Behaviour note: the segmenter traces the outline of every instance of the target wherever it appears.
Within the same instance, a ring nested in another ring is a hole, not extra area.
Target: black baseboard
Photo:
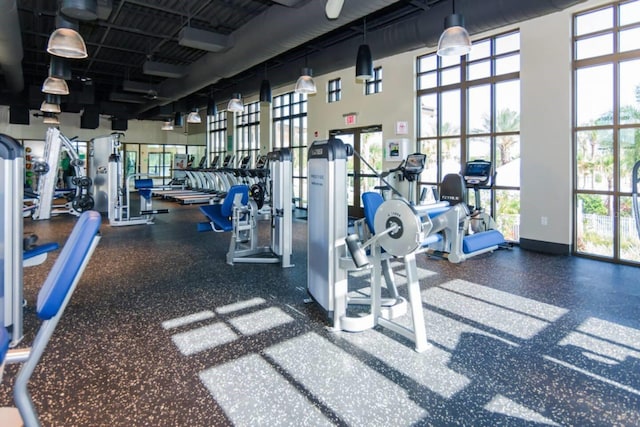
[[[534,240],[524,238],[520,238],[520,248],[531,251],[555,255],[571,255],[572,251],[571,245]]]

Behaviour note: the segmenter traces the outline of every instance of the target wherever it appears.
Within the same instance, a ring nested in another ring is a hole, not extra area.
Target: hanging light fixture
[[[188,113],[187,119],[187,123],[198,124],[202,123],[202,120],[197,107],[195,105],[189,114]]]
[[[260,102],[266,102],[271,103],[272,99],[271,86],[269,81],[267,77],[267,63],[265,62],[264,78],[263,79],[260,86],[259,98]]]
[[[161,130],[166,131],[170,131],[174,130],[174,128],[170,120],[166,120],[168,121],[164,121],[162,126],[161,129]]]
[[[60,104],[60,96],[58,95],[45,94],[45,100],[41,103],[40,111],[44,112],[57,113],[61,113]]]
[[[239,93],[234,93],[229,101],[228,105],[227,106],[227,110],[233,112],[243,112],[244,110],[244,106],[242,102],[241,94]]]
[[[49,112],[44,112],[46,113],[43,113],[43,124],[59,125],[60,123],[58,117],[53,113]]]
[[[373,79],[373,64],[371,52],[369,45],[366,42],[366,17],[363,26],[363,43],[359,46],[357,54],[355,72],[355,76],[356,80],[361,81],[367,81]]]
[[[51,94],[56,95],[69,95],[69,89],[67,84],[65,80],[55,77],[47,77],[44,82],[42,88],[42,92]]]
[[[301,74],[296,83],[294,91],[297,93],[306,94],[315,94],[317,91],[316,85],[312,77],[312,69],[308,67],[301,68]]]
[[[88,57],[86,46],[82,37],[78,32],[79,24],[64,17],[61,13],[56,16],[56,30],[50,35],[47,46],[47,52],[53,55],[66,58],[79,59],[83,59]]]
[[[184,117],[183,113],[179,112],[175,112],[173,126],[177,128],[179,128],[183,127],[184,123]]]
[[[325,13],[328,19],[337,19],[339,16],[343,6],[345,0],[327,0],[325,7]]]
[[[218,113],[217,106],[215,100],[211,95],[208,100],[207,107],[207,115],[210,116],[214,116]]]
[[[437,53],[438,56],[462,56],[467,54],[470,52],[472,45],[469,34],[464,27],[464,19],[463,15],[455,13],[455,0],[452,0],[453,9],[453,13],[445,18],[444,25],[445,29],[439,39]]]

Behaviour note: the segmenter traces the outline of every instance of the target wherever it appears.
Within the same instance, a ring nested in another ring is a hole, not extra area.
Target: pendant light
[[[267,65],[265,62],[265,69],[264,78],[261,83],[260,87],[259,98],[260,102],[266,102],[271,103],[272,99],[271,86],[269,81],[267,78]]]
[[[53,55],[66,58],[79,59],[83,59],[88,57],[86,46],[82,37],[78,32],[79,27],[77,23],[65,18],[59,13],[56,18],[56,28],[50,36],[47,45],[47,52]]]
[[[472,44],[468,33],[464,26],[464,17],[460,14],[455,14],[455,0],[452,0],[453,14],[446,17],[444,25],[445,29],[439,39],[437,53],[438,56],[462,56],[467,54],[470,52]]]
[[[54,113],[46,112],[44,113],[43,114],[43,124],[59,125],[60,123],[58,117]]]
[[[365,17],[363,27],[363,43],[359,46],[356,59],[355,76],[356,80],[361,81],[367,81],[373,79],[373,64],[371,52],[369,45],[366,42],[366,19]]]
[[[187,119],[187,123],[195,124],[199,124],[202,123],[202,119],[196,106],[194,106],[189,114],[188,113]]]
[[[325,13],[328,19],[334,20],[338,18],[342,9],[345,0],[327,0],[325,7]]]
[[[231,112],[236,112],[240,113],[244,111],[244,106],[242,102],[242,98],[240,93],[234,93],[229,101],[227,106],[227,110]]]
[[[210,116],[214,116],[218,113],[217,106],[215,100],[211,94],[210,96],[207,105],[207,115]]]
[[[69,95],[69,89],[67,84],[65,80],[55,77],[47,77],[44,82],[42,88],[42,92],[51,94],[56,95]]]
[[[315,83],[312,77],[313,73],[311,68],[307,67],[303,67],[301,70],[301,74],[296,83],[294,91],[301,94],[314,94],[318,91]]]
[[[174,121],[173,126],[177,128],[179,128],[183,127],[184,123],[184,117],[183,113],[179,112],[176,112],[174,116]]]
[[[170,131],[174,130],[174,128],[170,120],[166,120],[168,121],[164,121],[162,126],[161,129],[161,130],[166,131]]]
[[[40,107],[40,111],[44,112],[55,113],[61,113],[60,104],[60,96],[58,95],[45,94],[45,98]]]

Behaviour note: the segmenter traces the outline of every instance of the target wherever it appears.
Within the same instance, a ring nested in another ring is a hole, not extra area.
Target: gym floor
[[[331,332],[322,309],[306,301],[306,220],[293,221],[295,267],[283,269],[273,264],[225,264],[229,233],[197,233],[196,224],[205,220],[196,207],[155,201],[154,207],[168,207],[171,213],[158,216],[155,225],[112,228],[104,218],[101,241],[29,386],[43,426],[132,426],[315,425],[392,426],[599,425],[640,426],[640,276],[637,268],[572,257],[547,256],[514,248],[480,256],[456,265],[418,255],[419,274],[430,349],[418,354],[406,340],[383,328],[357,333]],[[25,269],[25,346],[31,343],[38,325],[34,310],[37,292],[58,254],[54,252],[44,264]],[[42,242],[65,240],[74,223],[73,217],[63,216],[40,222],[25,220],[25,231],[35,232]],[[12,405],[11,388],[18,366],[8,365],[0,389],[0,406]],[[407,291],[402,262],[393,262],[401,294]],[[358,273],[352,278],[353,287],[363,286],[367,276]],[[262,243],[268,241],[266,224],[261,225]]]

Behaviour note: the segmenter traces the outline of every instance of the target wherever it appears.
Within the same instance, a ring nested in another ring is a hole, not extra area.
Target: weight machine
[[[231,186],[222,203],[200,206],[200,210],[210,222],[198,223],[198,231],[232,232],[229,248],[226,258],[228,264],[241,263],[281,263],[282,267],[292,267],[291,259],[292,249],[292,157],[289,148],[283,148],[268,154],[269,174],[270,178],[269,191],[270,210],[266,216],[270,219],[270,246],[258,246],[258,220],[265,215],[261,203],[264,203],[266,190],[263,186],[252,187],[253,194],[249,195],[249,187],[245,184],[238,184]]]
[[[111,143],[112,153],[109,158],[107,171],[108,189],[108,215],[110,226],[122,226],[146,224],[154,224],[154,214],[159,214],[168,213],[168,209],[153,209],[152,204],[152,196],[153,180],[146,174],[135,174],[129,175],[125,181],[124,186],[121,186],[123,174],[123,168],[120,153],[120,137],[124,135],[121,133],[113,133],[111,136]],[[140,196],[140,216],[131,216],[131,205],[130,188],[131,184]]]
[[[408,288],[408,302],[411,307],[412,330],[401,325],[393,320],[406,313],[407,300],[397,296],[387,258],[382,255],[378,242],[391,233],[402,235],[401,224],[376,223],[377,234],[364,245],[372,248],[371,262],[358,245],[358,236],[348,236],[347,210],[346,169],[347,158],[354,153],[353,148],[338,139],[333,138],[328,140],[314,141],[308,152],[308,249],[307,292],[326,311],[334,329],[354,332],[366,330],[378,325],[388,328],[414,342],[416,351],[420,352],[428,349],[428,346],[414,251],[397,252],[397,256],[402,257],[407,272]],[[354,299],[348,297],[348,271],[372,266],[371,298]],[[371,305],[369,315],[354,317],[346,315],[349,302],[358,305]],[[382,274],[383,272],[392,298],[385,300],[381,299]],[[354,260],[347,253],[347,247],[354,250]]]
[[[94,200],[89,191],[92,181],[86,174],[85,163],[79,156],[71,141],[66,137],[56,127],[50,127],[47,131],[45,140],[44,161],[48,166],[48,170],[41,170],[37,191],[38,197],[32,218],[38,220],[50,219],[51,215],[66,213],[78,216],[84,211],[94,209]],[[75,168],[75,176],[73,181],[76,186],[75,192],[71,200],[62,207],[54,206],[55,187],[57,180],[57,168],[61,151],[64,146],[70,158],[70,164]]]

